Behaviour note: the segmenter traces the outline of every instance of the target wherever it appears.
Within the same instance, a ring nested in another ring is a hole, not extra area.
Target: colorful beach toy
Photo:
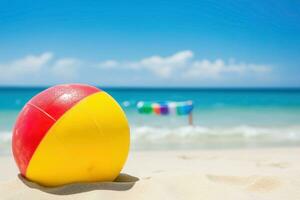
[[[137,108],[139,113],[142,114],[147,114],[166,115],[172,115],[170,114],[177,115],[188,115],[189,117],[189,124],[191,125],[193,124],[192,113],[193,107],[193,102],[191,101],[176,102],[172,101],[158,102],[153,102],[139,101],[137,104]]]
[[[13,155],[21,173],[25,177],[30,180],[45,186],[56,186],[71,183],[80,182],[103,181],[113,181],[119,174],[126,160],[129,149],[129,126],[125,115],[123,111],[116,101],[107,93],[91,86],[78,84],[72,84],[68,85],[60,85],[52,87],[40,93],[32,98],[24,107],[20,113],[16,122],[13,133],[12,144]]]

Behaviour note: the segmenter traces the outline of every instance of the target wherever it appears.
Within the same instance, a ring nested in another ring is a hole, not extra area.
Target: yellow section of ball
[[[42,185],[49,186],[56,186],[70,183],[81,182],[104,181],[113,181],[119,174],[126,160],[129,150],[130,139],[128,122],[123,111],[116,101],[109,95],[103,91],[91,95],[82,100],[64,114],[49,130],[37,148],[28,166],[26,173],[26,177],[30,180],[37,182]]]

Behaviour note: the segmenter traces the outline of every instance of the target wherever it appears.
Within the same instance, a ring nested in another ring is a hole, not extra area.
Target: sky
[[[147,1],[75,1],[58,0],[44,1],[32,1],[0,0],[0,86],[45,86],[63,83],[84,83],[102,86],[145,87],[300,87],[300,2],[283,0],[273,1],[246,0],[202,1],[191,0],[179,1],[161,1],[157,0]]]

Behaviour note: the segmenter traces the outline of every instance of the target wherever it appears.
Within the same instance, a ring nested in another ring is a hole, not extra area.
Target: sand
[[[46,188],[30,182],[19,176],[12,157],[0,157],[0,199],[111,199],[121,199],[125,200],[140,199],[193,199],[216,200],[214,199],[247,200],[281,200],[285,199],[290,200],[300,200],[300,148],[279,148],[277,149],[235,150],[171,151],[151,151],[131,152],[130,156],[122,173],[115,182],[107,183],[83,183],[73,184],[55,188]]]

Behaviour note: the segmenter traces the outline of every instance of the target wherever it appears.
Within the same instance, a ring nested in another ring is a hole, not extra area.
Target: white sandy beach
[[[18,172],[15,163],[11,157],[0,157],[0,169],[1,173],[0,180],[0,199],[111,199],[201,199],[208,200],[221,199],[254,200],[258,199],[263,200],[300,200],[300,148],[278,148],[276,149],[234,150],[223,150],[173,151],[151,151],[131,152],[122,175],[120,175],[117,181],[112,183],[87,183],[67,185],[62,187],[52,188],[46,188],[42,187],[18,177]]]

